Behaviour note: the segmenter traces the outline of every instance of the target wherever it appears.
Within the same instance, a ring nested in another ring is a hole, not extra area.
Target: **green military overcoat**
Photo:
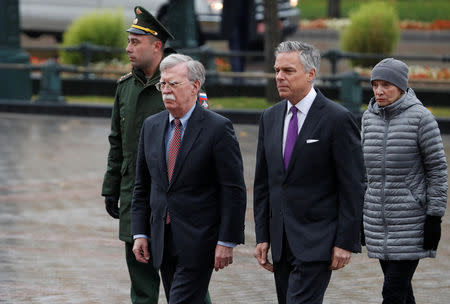
[[[110,148],[107,163],[107,167],[102,188],[102,196],[115,196],[120,197],[120,218],[119,239],[126,242],[132,242],[130,223],[130,213],[132,197],[134,186],[136,157],[140,131],[144,120],[148,117],[165,109],[160,92],[155,88],[155,84],[159,81],[160,75],[159,68],[151,78],[146,79],[144,74],[141,70],[133,69],[131,73],[121,77],[118,81],[111,121],[111,131],[109,136]],[[168,55],[174,51],[166,50],[164,55]]]

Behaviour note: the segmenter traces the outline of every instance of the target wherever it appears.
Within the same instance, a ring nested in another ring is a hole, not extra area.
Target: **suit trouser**
[[[212,267],[197,267],[193,268],[187,267],[178,263],[178,257],[175,250],[173,237],[170,224],[166,225],[165,234],[164,254],[162,264],[160,270],[161,276],[167,300],[168,303],[173,304],[183,303],[198,304],[210,303],[209,295],[207,294],[208,288],[212,273]]]
[[[160,280],[157,270],[153,266],[151,262],[147,264],[138,262],[135,258],[133,251],[132,253],[133,244],[131,243],[125,242],[126,260],[131,281],[130,296],[133,304],[158,304]]]
[[[330,261],[308,262],[304,262],[299,260],[293,255],[284,233],[282,253],[280,261],[274,263],[274,273],[278,302],[281,304],[321,304],[327,287],[331,277],[331,270],[329,270]]]
[[[383,297],[383,304],[414,304],[415,302],[411,281],[420,260],[409,260],[391,261],[379,260],[384,276],[384,280],[382,293]]]

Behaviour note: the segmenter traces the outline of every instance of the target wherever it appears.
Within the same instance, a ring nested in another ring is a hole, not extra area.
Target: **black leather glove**
[[[119,209],[118,204],[119,198],[115,196],[106,196],[105,199],[105,204],[106,210],[110,216],[116,219],[119,219]]]
[[[423,248],[427,250],[437,250],[438,244],[440,240],[441,236],[441,217],[437,216],[433,216],[427,215],[426,218],[424,226],[424,239]]]

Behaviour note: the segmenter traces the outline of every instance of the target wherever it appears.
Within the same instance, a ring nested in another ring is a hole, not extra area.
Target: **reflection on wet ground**
[[[117,239],[118,222],[107,216],[100,193],[101,185],[106,164],[107,142],[109,119],[76,118],[0,113],[0,303],[129,303],[129,281],[125,263],[123,243]],[[248,205],[246,223],[246,244],[235,248],[235,262],[228,268],[213,274],[210,291],[214,303],[277,303],[272,275],[258,266],[253,256],[254,242],[252,207],[252,191],[258,126],[248,125],[235,125],[244,159],[245,175],[248,193]],[[354,255],[352,263],[343,270],[334,273],[323,303],[381,303],[382,275],[377,261],[368,259],[365,254]],[[442,240],[438,252],[438,258],[421,260],[413,281],[417,303],[444,303],[450,296],[450,220],[447,215],[444,219]],[[450,136],[445,135],[446,153],[450,153]],[[164,293],[161,288],[160,303],[165,303]]]

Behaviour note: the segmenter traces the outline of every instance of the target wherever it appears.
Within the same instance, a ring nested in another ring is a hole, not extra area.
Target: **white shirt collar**
[[[311,89],[307,95],[295,105],[295,106],[302,114],[307,115],[312,104],[317,95],[317,93],[314,88],[315,87],[311,87]],[[285,114],[289,114],[290,112],[291,107],[293,106],[291,102],[288,99],[287,113]]]
[[[184,116],[180,118],[181,124],[182,126],[186,126],[187,122],[192,114],[195,108],[196,104],[195,102],[194,104],[191,108]],[[169,111],[169,124],[175,119]]]

